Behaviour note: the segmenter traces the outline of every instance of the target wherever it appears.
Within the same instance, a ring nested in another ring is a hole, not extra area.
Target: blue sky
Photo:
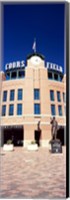
[[[58,64],[62,66],[63,68],[64,64],[64,4],[58,4],[54,3],[50,4],[51,3],[41,4],[43,3],[37,4],[32,3],[28,4],[8,4],[4,5],[4,65],[7,63],[11,62],[16,61],[26,60],[27,55],[33,52],[32,47],[34,40],[34,38],[36,38],[37,48],[37,53],[40,53],[44,55],[47,62],[50,62]]]

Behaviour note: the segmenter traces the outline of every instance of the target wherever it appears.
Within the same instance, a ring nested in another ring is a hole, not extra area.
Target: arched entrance
[[[60,139],[60,140],[63,146],[64,144],[65,146],[65,141],[64,137],[65,139],[64,134],[65,130],[64,132],[65,129],[64,126],[62,126],[58,128],[60,129],[57,131],[57,138]]]
[[[12,140],[12,141],[15,147],[16,146],[23,146],[24,134],[23,126],[21,125],[19,126],[5,126],[3,129],[3,142],[4,144],[7,143],[8,140]]]

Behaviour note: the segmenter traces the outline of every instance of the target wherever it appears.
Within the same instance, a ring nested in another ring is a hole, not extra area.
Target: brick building
[[[28,56],[27,57],[26,65],[24,65],[24,61],[22,61],[19,65],[19,62],[15,63],[11,63],[6,65],[5,72],[0,72],[1,86],[1,111],[0,109],[1,115],[1,119],[2,145],[7,142],[8,139],[13,139],[13,142],[15,146],[19,145],[19,146],[23,145],[25,148],[29,142],[35,139],[36,141],[39,140],[41,146],[47,146],[47,142],[51,139],[51,132],[50,117],[51,117],[55,116],[58,122],[59,128],[58,134],[57,136],[62,142],[63,145],[64,143],[64,130],[66,123],[66,118],[65,114],[66,106],[65,100],[66,86],[66,76],[67,75],[63,74],[62,67],[55,64],[49,63],[45,63],[45,59],[43,55],[37,53],[33,53]],[[40,120],[40,123],[41,133],[39,136],[37,129],[37,125]]]

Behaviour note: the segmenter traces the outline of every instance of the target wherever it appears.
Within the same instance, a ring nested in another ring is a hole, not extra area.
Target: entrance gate
[[[24,135],[23,126],[7,126],[3,128],[3,142],[4,144],[7,143],[8,140],[12,140],[12,141],[15,147],[16,146],[23,146]]]
[[[64,129],[65,129],[62,125],[57,132],[57,138],[60,139],[60,140],[63,146],[64,145],[65,145],[64,137],[65,139],[64,135],[64,131],[65,133]]]

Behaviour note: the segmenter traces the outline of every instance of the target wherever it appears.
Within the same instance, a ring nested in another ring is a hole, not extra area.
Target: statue
[[[52,120],[50,117],[51,121],[50,122],[52,126],[51,125],[51,130],[52,140],[56,140],[57,138],[57,136],[58,124],[54,116]]]
[[[40,122],[40,120],[37,124],[37,130],[36,141],[38,145],[39,147],[40,145],[41,133]]]
[[[51,152],[54,153],[62,153],[62,145],[60,139],[57,139],[57,136],[58,124],[57,120],[56,120],[54,116],[52,120],[50,117],[51,128],[51,132],[52,138],[50,142],[51,146]]]
[[[37,125],[37,126],[38,131],[42,130],[40,128],[40,120]]]

